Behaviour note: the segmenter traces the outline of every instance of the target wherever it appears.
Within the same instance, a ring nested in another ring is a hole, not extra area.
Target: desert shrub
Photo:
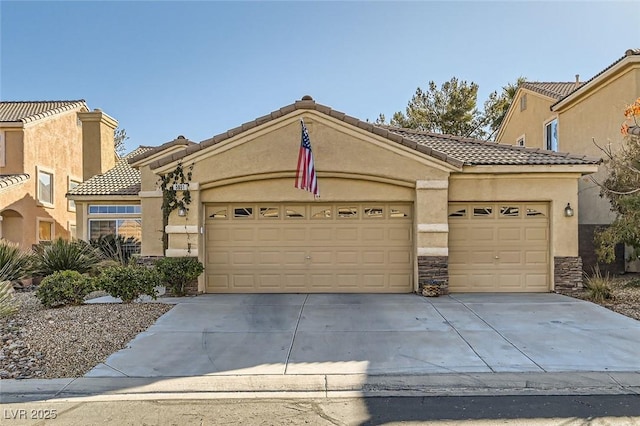
[[[202,263],[197,258],[191,257],[182,257],[170,258],[169,257],[160,259],[155,262],[155,267],[159,274],[163,285],[165,285],[175,296],[184,296],[186,286],[197,278],[204,270]]]
[[[116,262],[121,265],[127,265],[131,263],[133,256],[140,253],[141,244],[140,241],[132,237],[125,238],[124,236],[111,234],[101,236],[97,239],[90,240],[90,244],[101,252],[104,258]]]
[[[23,278],[30,273],[33,259],[31,253],[21,250],[19,245],[5,240],[0,240],[0,281],[15,281]]]
[[[100,252],[88,243],[82,240],[76,240],[70,241],[60,238],[50,243],[41,243],[35,247],[34,269],[34,273],[41,276],[47,276],[52,274],[57,271],[72,270],[82,274],[91,272],[98,264],[102,259]]]
[[[593,273],[590,275],[585,274],[585,280],[584,284],[589,300],[599,303],[612,298],[612,291],[611,289],[613,281],[608,273],[603,276],[598,268],[594,268]]]
[[[2,281],[0,284],[0,318],[4,318],[13,314],[18,310],[18,306],[13,295],[14,291],[12,283],[9,281]]]
[[[160,285],[159,275],[152,269],[140,266],[128,265],[130,266],[113,266],[105,268],[97,278],[97,286],[114,297],[119,298],[126,303],[130,303],[142,295],[148,295],[155,299],[157,298],[157,291],[155,287]]]
[[[36,296],[45,307],[54,307],[64,305],[78,305],[82,304],[86,295],[95,290],[95,286],[94,279],[90,277],[73,270],[66,270],[64,271],[56,271],[44,278],[38,287],[36,292]]]

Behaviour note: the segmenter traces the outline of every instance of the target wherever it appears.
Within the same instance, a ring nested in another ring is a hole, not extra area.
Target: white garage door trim
[[[413,235],[412,203],[323,203],[317,202],[308,204],[292,203],[229,203],[209,204],[205,206],[205,238],[206,292],[216,293],[331,292],[409,293],[413,288]]]
[[[550,242],[549,207],[548,203],[522,202],[474,202],[470,203],[449,203],[449,292],[546,292],[550,290]]]

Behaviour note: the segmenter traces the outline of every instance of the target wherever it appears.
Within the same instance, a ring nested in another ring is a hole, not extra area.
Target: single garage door
[[[361,292],[402,293],[411,292],[413,288],[412,204],[372,203],[353,203],[270,204],[232,203],[206,205],[205,241],[206,259],[206,291],[213,293],[321,292]]]
[[[537,203],[458,203],[449,205],[449,288],[451,292],[546,292],[550,290],[549,275],[549,232],[548,205]]]

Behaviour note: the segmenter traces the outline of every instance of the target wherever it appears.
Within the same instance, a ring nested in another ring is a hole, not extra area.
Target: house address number
[[[176,183],[174,184],[173,185],[173,190],[176,191],[184,191],[188,190],[189,186],[189,184],[187,183]]]

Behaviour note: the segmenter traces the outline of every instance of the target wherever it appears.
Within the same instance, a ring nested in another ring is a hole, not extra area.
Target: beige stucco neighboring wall
[[[20,232],[15,231],[7,222],[3,228],[3,236],[28,248],[37,243],[37,228],[39,220],[53,223],[53,237],[70,238],[69,226],[75,224],[75,212],[71,210],[65,196],[70,180],[82,182],[82,166],[79,160],[82,155],[82,129],[77,120],[77,113],[82,108],[78,108],[27,124],[20,128],[3,129],[6,138],[7,152],[6,167],[0,168],[0,174],[25,173],[31,176],[28,182],[3,192],[0,196],[0,211],[2,215],[13,219],[8,220],[14,224],[18,223],[13,212],[17,212],[20,217]],[[53,203],[44,205],[38,201],[38,169],[53,174]]]
[[[525,136],[525,147],[534,148],[546,149],[544,135],[544,125],[555,118],[557,114],[551,111],[550,107],[556,100],[529,90],[520,88],[504,121],[504,126],[497,135],[496,140],[497,142],[511,145],[515,145],[518,139]],[[520,111],[520,104],[521,98],[526,95],[526,109]]]
[[[550,205],[551,246],[550,250],[551,256],[578,256],[578,222],[577,215],[565,218],[564,209],[569,202],[575,210],[578,203],[578,181],[581,173],[547,173],[533,174],[507,173],[498,175],[490,174],[464,174],[456,173],[450,177],[449,202],[497,201],[544,202]]]
[[[24,130],[20,128],[2,127],[0,124],[0,131],[4,139],[5,159],[5,165],[0,167],[0,174],[15,174],[24,173],[25,167],[24,159],[23,140]]]
[[[557,110],[559,117],[559,145],[561,150],[567,152],[581,153],[597,157],[605,157],[599,148],[594,144],[594,140],[601,146],[611,146],[615,151],[623,142],[623,137],[619,131],[624,120],[623,112],[627,105],[632,104],[640,95],[640,64],[636,64],[596,86],[592,86],[573,101],[562,105]],[[583,178],[580,183],[580,224],[609,224],[614,218],[608,201],[599,196],[599,187],[589,178]],[[608,170],[604,164],[598,173],[592,176],[601,183],[608,175]]]

